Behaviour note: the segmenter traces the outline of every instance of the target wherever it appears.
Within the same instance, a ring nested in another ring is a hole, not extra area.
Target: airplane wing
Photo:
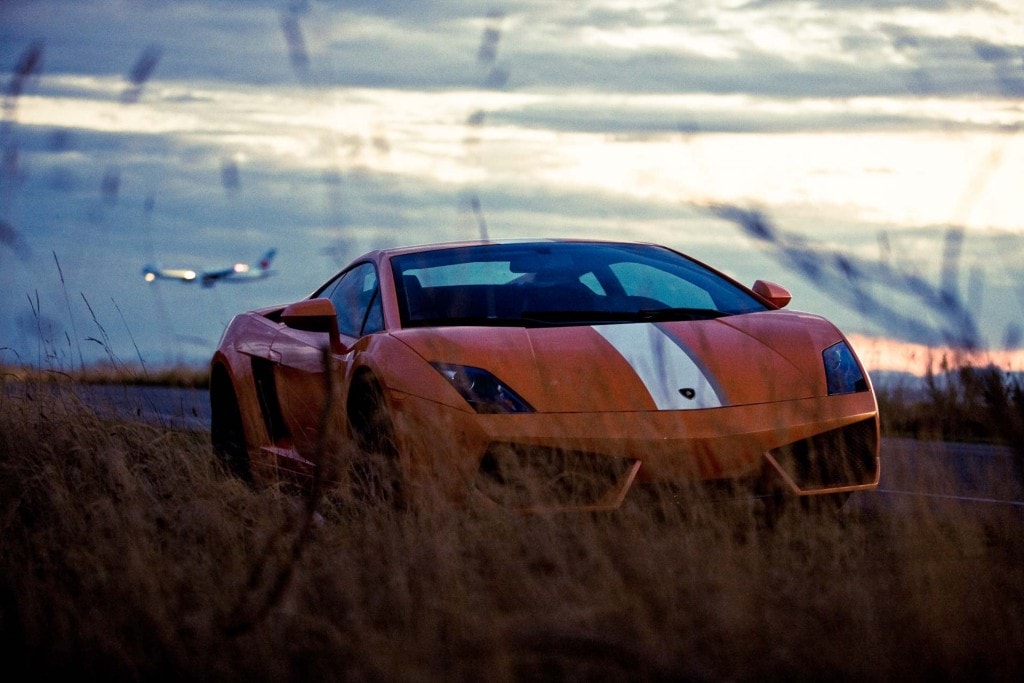
[[[219,281],[233,277],[240,267],[247,267],[246,264],[237,263],[233,267],[214,271],[204,271],[200,276],[200,281],[203,287],[212,287]]]

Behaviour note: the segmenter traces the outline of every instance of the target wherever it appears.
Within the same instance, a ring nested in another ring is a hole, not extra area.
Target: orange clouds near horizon
[[[872,337],[854,334],[847,336],[868,372],[903,372],[922,377],[930,370],[936,373],[965,366],[983,367],[993,365],[1007,371],[1024,371],[1024,349],[986,350],[969,351],[950,347],[924,345],[879,337]]]

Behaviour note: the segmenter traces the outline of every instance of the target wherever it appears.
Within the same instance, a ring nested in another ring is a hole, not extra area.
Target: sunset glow
[[[52,285],[54,255],[65,261],[65,285],[136,309],[153,349],[180,348],[165,333],[180,326],[204,356],[232,310],[294,298],[307,289],[310,267],[322,276],[370,247],[471,237],[566,236],[619,237],[658,241],[701,257],[748,284],[760,276],[791,283],[797,301],[859,335],[900,340],[902,352],[877,352],[884,366],[923,356],[915,345],[966,335],[980,349],[1018,348],[1024,305],[1024,204],[1019,197],[1024,165],[1024,64],[1019,60],[1023,10],[1014,3],[841,3],[803,2],[739,3],[505,2],[491,11],[456,3],[340,7],[330,3],[119,3],[103,0],[4,3],[0,55],[8,78],[1,137],[6,163],[0,178],[0,252],[4,303],[10,311],[23,309],[26,291],[49,293],[52,326],[10,316],[0,347],[36,350],[39,330],[73,327],[57,321],[64,295]],[[198,302],[179,290],[138,287],[140,263],[231,263],[275,244],[282,246],[280,278]],[[183,322],[178,311],[198,311]]]
[[[849,339],[869,372],[898,372],[922,378],[930,372],[937,374],[967,366],[978,367],[995,366],[1007,372],[1024,372],[1024,349],[967,351],[948,347],[922,345],[877,337],[850,335]]]

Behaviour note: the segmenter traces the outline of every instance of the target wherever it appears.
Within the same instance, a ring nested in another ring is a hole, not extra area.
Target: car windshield
[[[652,245],[570,242],[530,242],[456,247],[395,256],[391,260],[403,327],[472,325],[511,326],[542,326],[676,320],[701,320],[768,309],[755,296],[721,275],[691,259],[665,248]]]

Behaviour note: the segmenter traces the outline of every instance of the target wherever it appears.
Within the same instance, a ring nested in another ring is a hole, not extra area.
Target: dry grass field
[[[681,502],[665,498],[610,514],[526,516],[447,509],[394,510],[357,504],[336,490],[310,495],[283,487],[252,488],[225,473],[214,458],[206,435],[97,418],[68,393],[45,383],[0,384],[0,653],[5,679],[195,680],[498,681],[541,680],[1018,680],[1024,667],[1024,511],[915,499],[854,498],[839,515],[789,512],[770,527],[759,522],[754,503],[707,503],[696,493]]]

